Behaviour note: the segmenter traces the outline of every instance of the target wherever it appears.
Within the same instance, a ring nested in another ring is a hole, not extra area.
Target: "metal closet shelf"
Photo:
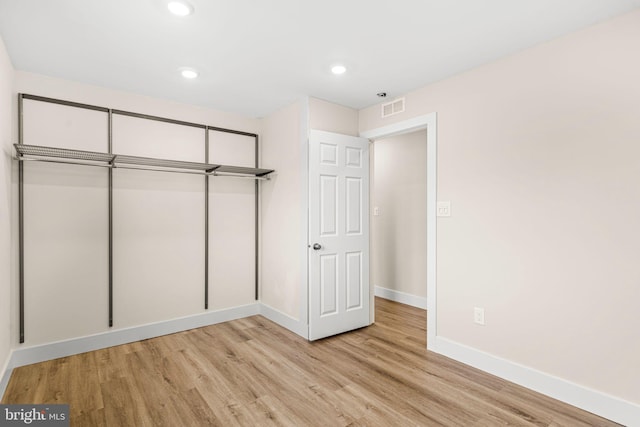
[[[213,176],[233,176],[257,179],[269,179],[268,175],[275,171],[268,169],[213,164],[125,155],[113,154],[80,150],[43,146],[20,144],[14,144],[18,160],[23,161],[28,160],[115,168],[144,170],[198,174]]]

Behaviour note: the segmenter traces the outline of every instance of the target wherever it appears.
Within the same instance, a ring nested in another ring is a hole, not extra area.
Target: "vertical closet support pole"
[[[108,172],[108,305],[109,327],[113,327],[113,169],[109,167]],[[113,114],[111,108],[108,111],[108,153],[112,155],[113,127]]]
[[[206,311],[208,309],[209,291],[209,176],[205,174],[205,243],[204,254],[205,270],[204,279],[205,283],[204,290],[204,307]],[[208,126],[205,126],[205,163],[209,163],[209,130]]]
[[[260,188],[258,179],[255,182],[255,300],[258,301],[259,299],[259,188]],[[258,135],[255,135],[255,167],[258,168],[259,166],[259,139]]]
[[[24,328],[25,330],[24,313],[24,225],[24,162],[18,160],[18,192],[19,242],[19,318],[19,342],[24,343],[25,339]],[[23,122],[23,94],[18,94],[18,139],[20,144],[23,144],[24,135]]]

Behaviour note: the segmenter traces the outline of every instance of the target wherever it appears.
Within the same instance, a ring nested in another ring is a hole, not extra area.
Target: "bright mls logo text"
[[[0,427],[9,426],[25,425],[46,426],[69,426],[69,405],[1,405]]]

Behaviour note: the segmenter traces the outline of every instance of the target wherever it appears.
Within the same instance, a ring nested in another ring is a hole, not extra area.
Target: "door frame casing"
[[[437,326],[437,276],[436,272],[437,248],[437,226],[436,222],[437,188],[437,113],[433,112],[428,114],[367,131],[360,132],[360,136],[372,141],[378,139],[390,137],[426,129],[427,133],[427,215],[427,257],[426,261],[427,271],[427,349],[434,350],[436,346]],[[373,289],[369,292],[373,295]]]

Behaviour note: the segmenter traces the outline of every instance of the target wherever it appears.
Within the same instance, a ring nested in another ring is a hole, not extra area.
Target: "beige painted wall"
[[[437,220],[438,335],[460,343],[634,403],[640,403],[640,371],[636,368],[640,355],[640,309],[640,262],[640,168],[637,163],[640,156],[640,56],[635,54],[640,43],[640,9],[636,11],[405,95],[407,112],[381,121],[379,105],[360,111],[360,131],[366,130],[431,112],[438,112],[438,199],[452,202],[452,217]],[[486,327],[473,325],[473,306],[486,308]]]
[[[378,140],[372,144],[373,159],[371,199],[371,268],[373,285],[425,298],[427,294],[426,277],[426,176],[427,136],[426,130]],[[379,215],[374,215],[374,209],[378,208]]]
[[[115,169],[113,173],[114,311],[114,327],[118,328],[155,322],[202,312],[203,308],[204,258],[204,179],[200,176]],[[116,115],[113,119],[113,151],[116,153],[191,161],[204,161],[204,130]],[[210,290],[217,287],[210,278]],[[108,209],[100,209],[103,214]]]
[[[269,181],[261,182],[261,302],[266,305],[306,324],[306,319],[300,319],[301,297],[301,289],[304,282],[302,251],[307,237],[301,232],[302,226],[301,206],[305,182],[301,178],[302,171],[301,152],[301,125],[304,101],[300,101],[278,111],[263,119],[263,130],[261,144],[261,164],[276,170]]]
[[[4,372],[4,368],[8,360],[11,347],[11,308],[10,303],[12,299],[11,280],[12,265],[11,260],[11,207],[13,206],[11,197],[12,155],[12,131],[13,105],[12,88],[14,71],[3,42],[0,37],[0,379]]]
[[[107,300],[108,278],[108,199],[106,169],[31,162],[24,164],[25,248],[25,345],[55,341],[66,338],[86,335],[104,330],[108,314]],[[28,144],[57,146],[66,148],[107,151],[107,113],[92,111],[24,100],[24,142]]]
[[[219,177],[209,180],[209,213],[210,217],[209,228],[209,271],[210,283],[220,284],[210,289],[209,296],[209,308],[214,309],[230,308],[255,302],[255,278],[256,274],[255,257],[255,181],[230,177]],[[255,138],[250,136],[209,131],[209,163],[233,165],[255,167]]]
[[[355,136],[358,136],[358,111],[354,109],[326,101],[317,98],[309,97],[309,128],[312,129],[338,133]]]
[[[31,162],[25,165],[25,280],[28,284],[26,298],[26,341],[23,347],[107,331],[107,175],[105,169]],[[124,170],[114,170],[114,326],[112,330],[204,313],[204,178],[198,176]],[[253,181],[232,182],[230,178],[210,178],[210,279],[209,296],[210,310],[235,307],[254,302],[254,203]],[[258,133],[261,128],[260,121],[200,108],[17,71],[14,91],[58,98]],[[25,100],[25,143],[70,147],[98,151],[106,151],[106,114]],[[204,162],[205,130],[115,115],[114,119],[113,150],[118,153]],[[254,164],[253,138],[229,136],[210,131],[210,160],[225,163]]]

